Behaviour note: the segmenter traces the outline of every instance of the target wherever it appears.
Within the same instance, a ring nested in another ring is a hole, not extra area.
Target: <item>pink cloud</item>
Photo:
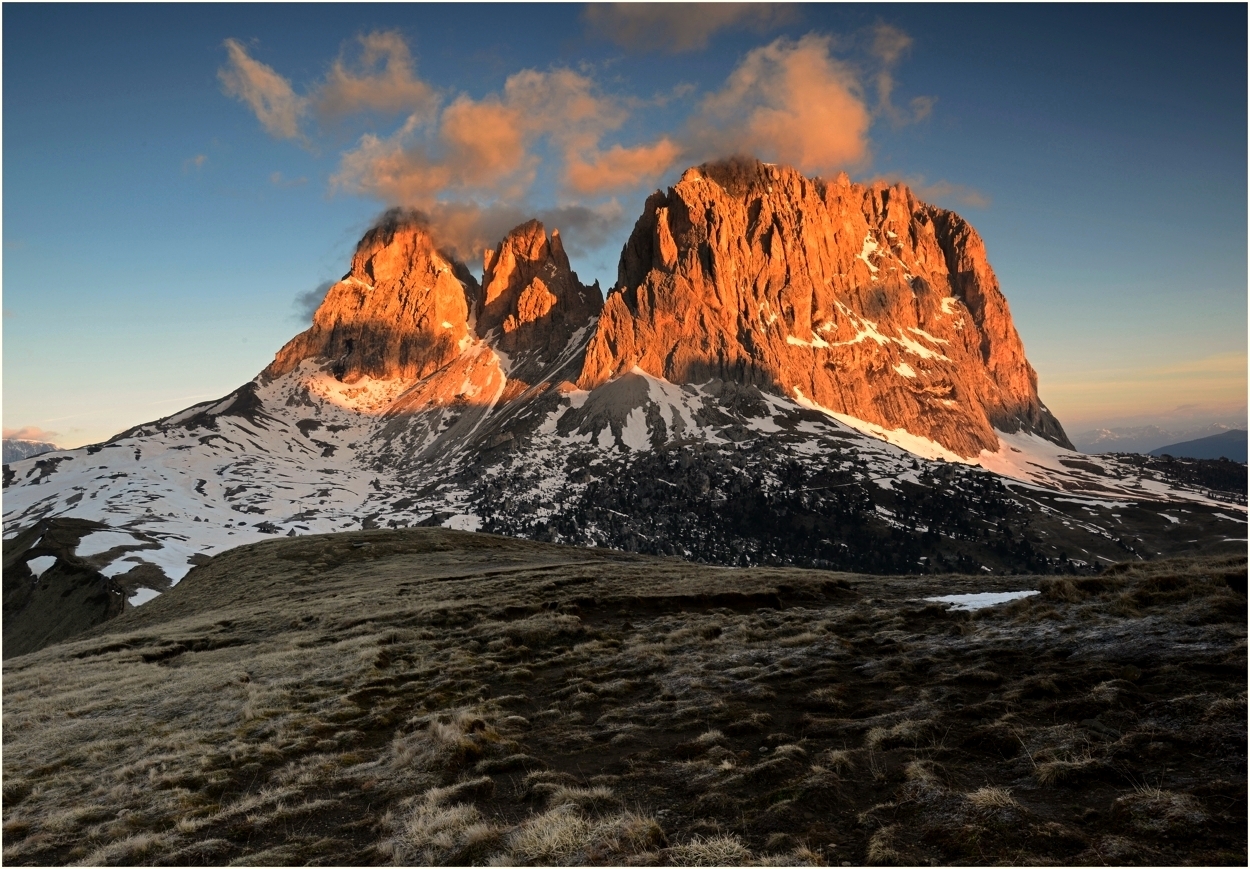
[[[26,426],[19,428],[3,428],[2,433],[3,439],[16,439],[50,443],[60,436],[58,432],[47,431],[35,426]]]
[[[832,56],[830,38],[809,34],[796,42],[783,38],[749,52],[720,90],[706,97],[692,123],[692,135],[700,153],[709,157],[732,153],[749,153],[767,160],[784,162],[806,172],[827,172],[864,162],[869,152],[868,131],[871,119],[863,97],[861,85],[850,68]]]

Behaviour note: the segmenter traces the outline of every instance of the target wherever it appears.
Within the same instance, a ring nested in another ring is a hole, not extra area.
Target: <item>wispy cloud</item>
[[[898,127],[924,120],[931,115],[936,98],[929,96],[916,96],[909,101],[907,110],[899,108],[893,101],[895,67],[910,51],[913,41],[909,35],[892,25],[880,23],[872,29],[870,53],[880,62],[874,78],[877,94],[876,113],[888,119],[893,126]]]
[[[890,183],[901,182],[907,185],[922,200],[947,207],[954,206],[976,208],[990,208],[992,201],[989,195],[970,186],[942,180],[929,183],[923,175],[900,176],[896,175],[886,175],[883,179]]]
[[[182,166],[184,172],[201,169],[208,161],[208,157],[203,154],[198,154],[193,157],[184,160]]]
[[[792,4],[750,3],[658,3],[608,3],[587,5],[583,14],[583,20],[592,35],[605,39],[633,52],[661,52],[678,53],[705,49],[716,32],[732,29],[748,29],[762,33],[795,21],[799,18],[797,7]]]
[[[300,120],[307,110],[308,100],[295,93],[289,81],[270,67],[251,58],[241,43],[234,39],[227,39],[224,43],[227,53],[227,64],[219,70],[218,76],[226,92],[246,103],[269,133],[278,138],[301,139]]]
[[[324,300],[329,289],[334,285],[335,281],[327,280],[310,290],[297,294],[294,301],[296,312],[295,317],[304,324],[311,324],[316,310]]]
[[[414,63],[408,47],[401,34],[392,31],[371,33],[357,37],[360,50],[359,57],[351,62],[342,54],[334,61],[324,82],[314,90],[310,98],[311,107],[323,119],[332,120],[367,111],[431,115],[436,109],[439,101],[436,89],[416,76]]]
[[[3,427],[2,432],[3,439],[15,439],[54,443],[56,438],[60,436],[58,432],[48,431],[35,426],[27,426],[18,428]]]
[[[282,188],[291,188],[305,185],[308,181],[307,177],[301,176],[294,178],[287,178],[281,171],[275,171],[269,176],[270,183],[274,186]]]

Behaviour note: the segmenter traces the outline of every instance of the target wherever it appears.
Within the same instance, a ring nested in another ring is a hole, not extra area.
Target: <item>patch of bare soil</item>
[[[787,569],[731,569],[431,529],[281,539],[223,553],[154,602],[68,642],[7,660],[4,667],[3,860],[10,864],[673,864],[1246,864],[1246,558],[1216,557],[1116,566],[1095,577],[876,577]],[[1037,589],[1040,594],[970,613],[921,599],[938,595]]]

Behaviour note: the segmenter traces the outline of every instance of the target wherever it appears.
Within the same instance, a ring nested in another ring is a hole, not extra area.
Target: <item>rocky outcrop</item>
[[[352,383],[362,377],[416,379],[428,376],[458,356],[472,339],[470,316],[481,290],[466,266],[436,249],[428,230],[417,216],[393,209],[360,240],[347,276],[332,286],[314,316],[312,326],[283,347],[261,377],[276,378],[294,369],[306,358],[325,361],[340,380]]]
[[[676,383],[695,383],[714,378],[754,384],[890,430],[903,429],[966,457],[999,449],[995,430],[1028,430],[1070,447],[1061,426],[1038,399],[1036,380],[977,232],[957,214],[918,201],[904,184],[853,185],[844,174],[832,181],[806,178],[792,169],[743,159],[690,168],[674,188],[651,195],[621,255],[617,284],[607,298],[578,383],[591,389],[636,367]]]
[[[542,222],[532,220],[513,229],[494,251],[485,251],[481,310],[477,320],[477,334],[484,336],[498,329],[497,347],[507,353],[527,353],[544,362],[552,361],[566,347],[574,331],[586,326],[602,307],[602,296],[597,283],[591,287],[583,286],[571,268],[558,231],[553,229],[549,239]]]

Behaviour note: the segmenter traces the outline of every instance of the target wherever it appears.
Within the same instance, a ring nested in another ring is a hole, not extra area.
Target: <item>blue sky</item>
[[[383,208],[398,201],[456,214],[447,232],[479,273],[481,242],[518,215],[555,216],[583,279],[612,285],[617,255],[648,191],[675,181],[684,167],[728,147],[794,163],[812,175],[844,168],[857,180],[904,178],[924,197],[964,214],[981,232],[1048,403],[1070,432],[1105,424],[1245,422],[1247,316],[1247,13],[1244,5],[702,7],[335,5],[4,5],[3,10],[3,299],[4,427],[48,430],[61,445],[88,443],[232,389],[254,376],[303,325],[296,299],[346,271],[354,243]],[[756,123],[765,116],[790,119],[773,128]]]

